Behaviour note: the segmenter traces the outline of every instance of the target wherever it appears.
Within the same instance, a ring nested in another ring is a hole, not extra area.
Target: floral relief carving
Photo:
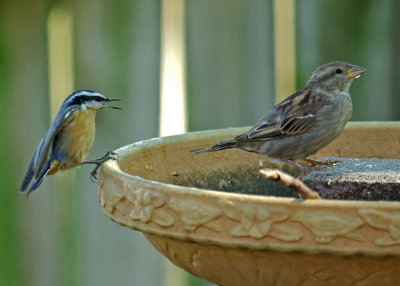
[[[396,245],[400,244],[400,212],[387,212],[375,210],[371,209],[371,210],[367,209],[363,209],[359,211],[360,216],[365,220],[367,224],[374,228],[388,231],[381,237],[380,237],[374,241],[374,244],[378,246],[387,246]]]
[[[160,226],[165,227],[169,227],[174,224],[174,220],[172,216],[161,208],[167,203],[167,197],[164,195],[156,192],[144,190],[139,188],[136,188],[127,183],[123,186],[126,192],[127,199],[134,205],[133,209],[130,213],[129,217],[134,220],[139,220],[145,223],[153,222]]]
[[[282,241],[291,242],[300,240],[303,234],[299,230],[289,226],[277,225],[275,223],[284,221],[288,219],[290,215],[289,211],[283,208],[258,207],[250,204],[240,203],[224,200],[219,200],[218,205],[226,216],[231,219],[239,222],[241,222],[230,231],[231,236],[238,237],[251,237],[256,239],[260,239],[267,236],[273,237]]]
[[[101,204],[103,208],[105,208],[108,212],[113,213],[116,206],[121,200],[123,197],[124,199],[124,194],[121,189],[118,189],[113,186],[112,183],[106,182],[105,183],[101,176],[100,179],[99,183],[104,191],[103,192],[99,192],[99,199]]]
[[[184,228],[186,231],[193,232],[200,226],[205,227],[217,232],[220,232],[220,226],[213,221],[222,214],[219,209],[208,206],[202,203],[186,200],[174,198],[168,203],[168,207],[178,214],[184,224]]]
[[[302,224],[311,230],[315,237],[316,242],[321,243],[329,243],[338,237],[344,237],[360,241],[363,241],[363,238],[356,235],[353,232],[365,223],[360,219],[353,217],[346,216],[335,213],[331,214],[327,212],[309,211],[300,211],[292,217],[292,221],[296,221]]]

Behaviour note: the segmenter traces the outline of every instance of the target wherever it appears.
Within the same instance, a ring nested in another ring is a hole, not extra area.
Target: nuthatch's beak
[[[121,101],[121,99],[115,98],[109,98],[105,101],[108,102],[117,101]],[[103,107],[117,109],[122,109],[121,107],[111,106],[113,105],[108,105]]]
[[[346,76],[350,79],[355,78],[359,78],[361,74],[365,72],[367,70],[363,67],[359,66],[351,66],[353,67],[346,72]]]

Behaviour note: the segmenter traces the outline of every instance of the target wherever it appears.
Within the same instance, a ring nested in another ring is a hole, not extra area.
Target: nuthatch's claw
[[[96,166],[94,170],[90,173],[90,179],[93,183],[97,183],[97,179],[96,175],[97,175],[98,166]]]
[[[97,172],[101,165],[105,162],[109,160],[117,160],[119,159],[119,155],[116,153],[112,151],[108,151],[104,156],[98,159],[90,161],[85,161],[81,164],[94,164],[96,165],[92,172],[90,174],[90,178],[92,182],[97,183]]]

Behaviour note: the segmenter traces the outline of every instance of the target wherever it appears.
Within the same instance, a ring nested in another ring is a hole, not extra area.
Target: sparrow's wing
[[[44,167],[48,165],[48,161],[50,154],[50,150],[53,143],[54,139],[60,132],[69,122],[70,117],[76,108],[71,108],[61,113],[59,112],[50,127],[48,131],[40,142],[31,159],[26,173],[22,184],[20,189],[22,192],[25,191],[33,178],[37,181],[41,181],[47,173]]]
[[[303,134],[313,127],[317,121],[317,113],[324,104],[321,102],[319,94],[312,94],[312,91],[307,89],[303,89],[292,95],[276,106],[252,128],[251,128],[247,134],[247,139],[258,140],[266,140],[275,139],[283,137]]]

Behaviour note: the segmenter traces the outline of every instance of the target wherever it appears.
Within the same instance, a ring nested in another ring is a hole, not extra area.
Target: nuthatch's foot
[[[96,165],[92,172],[90,174],[90,178],[92,182],[97,183],[97,172],[101,165],[107,161],[110,160],[118,160],[119,158],[118,154],[112,151],[108,151],[104,156],[98,159],[90,161],[85,161],[81,164],[94,164]]]

